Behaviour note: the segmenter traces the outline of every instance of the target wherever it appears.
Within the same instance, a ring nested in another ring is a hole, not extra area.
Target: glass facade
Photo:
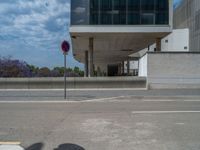
[[[73,19],[72,24],[82,24],[88,25],[86,24],[95,25],[157,25],[165,25],[169,24],[169,0],[70,0],[72,1],[72,21]],[[76,11],[73,10],[79,9],[78,8],[83,10],[84,8],[86,11],[84,16],[82,19],[82,23],[81,23],[80,19],[81,21],[80,15],[78,18],[74,18]],[[88,4],[84,5],[83,1]],[[76,5],[76,7],[73,6],[74,5]],[[82,6],[77,6],[80,5]]]

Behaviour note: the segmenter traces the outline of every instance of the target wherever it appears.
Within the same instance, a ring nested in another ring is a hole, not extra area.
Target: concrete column
[[[102,76],[100,67],[98,65],[97,70],[97,77],[98,77]]]
[[[127,60],[127,75],[130,75],[130,60]]]
[[[89,76],[89,77],[93,77],[94,75],[94,61],[93,58],[94,60],[93,56],[94,46],[93,41],[94,43],[94,38],[89,38],[89,74],[88,72]]]
[[[85,51],[85,77],[88,77],[88,51]]]
[[[118,75],[120,76],[122,73],[122,64],[120,62],[118,65]]]
[[[156,41],[156,51],[159,52],[161,51],[161,38],[157,38]]]
[[[124,61],[122,61],[122,75],[124,75],[124,68],[125,70],[124,65]]]

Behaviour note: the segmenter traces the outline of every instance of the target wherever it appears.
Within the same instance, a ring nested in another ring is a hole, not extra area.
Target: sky
[[[64,40],[70,41],[69,33],[68,30],[70,18],[70,0],[0,0],[0,56],[3,57],[10,57],[10,56],[14,59],[19,59],[25,61],[30,64],[42,67],[46,66],[52,68],[56,66],[63,66],[63,56],[60,50],[60,43]],[[67,66],[70,67],[78,66],[83,69],[83,64],[81,64],[74,59],[71,50],[67,58]],[[174,0],[175,5],[181,0]]]

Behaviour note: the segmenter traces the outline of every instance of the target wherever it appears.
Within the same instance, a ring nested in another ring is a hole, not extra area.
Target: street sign
[[[63,41],[61,45],[61,50],[62,48],[63,54],[65,54],[66,55],[69,51],[70,50],[70,46],[69,42],[65,41]]]
[[[61,48],[63,52],[64,58],[64,97],[66,100],[66,56],[68,53],[70,49],[70,45],[69,42],[68,42],[64,40],[61,45]]]

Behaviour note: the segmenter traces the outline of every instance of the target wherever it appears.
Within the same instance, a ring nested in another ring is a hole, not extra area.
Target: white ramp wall
[[[183,53],[177,52],[178,53],[170,52],[162,52],[160,53],[148,53],[148,74],[147,76],[148,88],[153,89],[164,89],[191,88],[196,88],[200,89],[200,53],[193,53],[181,52]]]
[[[139,63],[139,76],[142,77],[147,77],[147,54],[144,55],[144,56],[140,58]]]

